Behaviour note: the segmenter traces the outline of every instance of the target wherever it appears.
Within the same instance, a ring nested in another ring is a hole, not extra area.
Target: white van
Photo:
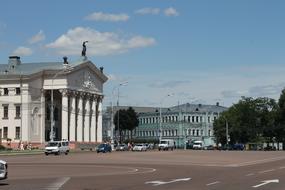
[[[2,180],[7,179],[8,175],[8,166],[6,162],[2,160],[0,160],[0,180]]]
[[[162,139],[159,144],[158,147],[159,151],[162,150],[170,150],[168,149],[173,150],[174,148],[174,140],[172,139]]]
[[[62,153],[64,153],[66,155],[68,154],[70,150],[69,146],[69,142],[67,141],[50,141],[45,148],[45,153],[46,155],[53,154],[58,155]]]
[[[203,149],[204,145],[204,142],[202,141],[194,141],[193,145],[193,149],[194,149],[198,150],[196,149],[200,150]]]

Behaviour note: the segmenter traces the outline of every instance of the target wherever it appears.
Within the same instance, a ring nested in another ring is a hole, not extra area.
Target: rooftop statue
[[[86,56],[86,45],[84,44],[88,43],[88,41],[84,41],[82,45],[83,46],[82,53],[81,55],[84,56]]]

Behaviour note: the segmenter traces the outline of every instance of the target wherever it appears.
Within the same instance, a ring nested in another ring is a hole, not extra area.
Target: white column
[[[77,128],[77,140],[78,142],[82,142],[82,137],[83,121],[83,99],[82,95],[79,96],[78,107],[78,113]]]
[[[31,117],[31,113],[30,109],[31,101],[31,97],[29,93],[29,90],[27,86],[23,86],[21,90],[21,97],[22,95],[21,101],[22,105],[21,106],[22,116],[21,114],[22,119],[21,124],[22,122],[21,133],[21,140],[25,142],[29,142],[30,140],[30,135]]]
[[[75,123],[76,115],[76,106],[75,108],[76,104],[75,105],[76,101],[76,96],[74,95],[72,96],[71,97],[71,101],[70,106],[71,104],[70,113],[70,129],[69,134],[70,132],[70,139],[68,140],[72,141],[75,141],[75,127],[76,121]]]
[[[102,131],[103,133],[102,128],[102,112],[103,114],[102,110],[103,112],[102,107],[102,100],[101,96],[98,100],[98,105],[99,103],[98,108],[98,114],[97,129],[97,142],[102,142]]]
[[[68,123],[68,101],[67,90],[63,90],[61,91],[62,95],[62,116],[61,127],[62,135],[61,139],[63,140],[67,140],[68,138],[68,126],[69,128]]]
[[[40,112],[41,116],[41,121],[40,136],[40,142],[43,143],[45,142],[45,92],[42,88],[41,95],[41,108]]]
[[[96,126],[96,100],[97,99],[93,98],[92,105],[91,110],[92,108],[91,123],[91,142],[96,142],[96,135],[97,135],[95,130]]]
[[[90,142],[89,134],[90,126],[90,101],[88,96],[85,103],[85,108],[86,112],[85,113],[84,132],[84,141],[86,142]]]

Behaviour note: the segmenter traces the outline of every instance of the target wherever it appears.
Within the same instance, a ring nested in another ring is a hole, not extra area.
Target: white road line
[[[253,176],[255,174],[253,173],[249,173],[249,174],[244,175],[246,176]]]
[[[280,169],[285,169],[285,166],[281,167],[278,168]]]
[[[205,185],[207,186],[214,185],[220,183],[220,181],[216,181],[208,184]]]
[[[261,173],[266,173],[271,172],[276,170],[274,169],[269,169],[271,170],[266,170],[258,172],[258,173],[263,174]]]
[[[47,187],[43,189],[47,190],[58,190],[71,178],[69,177],[63,177],[59,178],[54,182]]]
[[[259,160],[252,161],[235,164],[230,164],[225,166],[231,167],[235,167],[246,166],[258,164],[270,162],[275,161],[281,160],[285,159],[285,157],[283,156],[279,156],[281,157],[270,158]]]

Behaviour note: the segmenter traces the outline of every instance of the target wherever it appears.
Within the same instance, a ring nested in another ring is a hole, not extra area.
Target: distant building
[[[161,125],[160,122],[160,112],[158,108],[155,112],[144,113],[140,114],[139,121],[139,126],[136,132],[137,138],[148,139],[157,139],[161,138],[172,139],[175,141],[177,146],[184,146],[186,142],[197,140],[201,140],[205,142],[205,144],[214,144],[214,135],[213,124],[214,120],[218,118],[220,114],[228,108],[219,106],[218,102],[216,105],[190,104],[185,104],[168,108],[163,108],[161,111]]]
[[[185,145],[185,142],[188,142],[196,140],[201,140],[205,142],[205,144],[214,144],[215,137],[214,136],[213,123],[219,116],[223,112],[228,108],[219,105],[218,103],[215,105],[191,104],[188,103],[177,106],[166,108],[161,108],[161,129],[160,126],[160,112],[159,108],[155,107],[131,107],[139,114],[139,125],[133,132],[133,137],[140,139],[154,139],[159,140],[161,135],[161,138],[174,139],[177,146],[181,147]],[[118,109],[128,109],[128,106],[124,106],[116,107],[115,105],[114,110],[114,115]],[[106,113],[110,119],[111,112],[111,108],[109,107]],[[109,126],[104,126],[103,132],[106,128],[111,131],[111,123],[109,123]]]
[[[0,143],[16,148],[20,142],[41,146],[52,137],[56,140],[60,140],[65,139],[71,141],[71,144],[78,142],[102,142],[102,113],[103,83],[107,81],[107,77],[103,74],[103,68],[98,69],[94,64],[85,57],[81,57],[78,61],[68,63],[66,57],[63,62],[33,63],[21,63],[20,57],[14,56],[10,56],[8,64],[0,64],[0,122]],[[51,114],[52,103],[53,101],[53,114]],[[51,126],[53,126],[53,135],[51,132]]]

